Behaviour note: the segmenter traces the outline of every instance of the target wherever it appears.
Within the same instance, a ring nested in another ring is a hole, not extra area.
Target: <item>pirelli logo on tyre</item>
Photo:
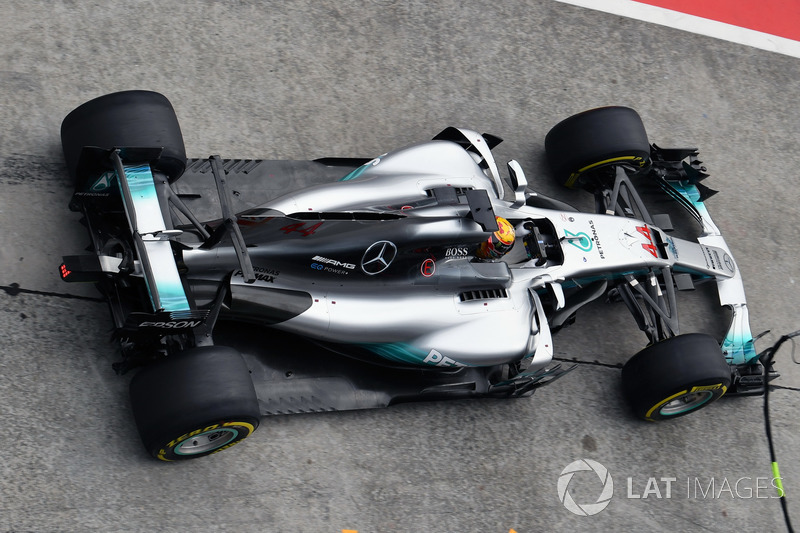
[[[691,388],[690,393],[692,393],[702,391],[706,391],[717,390],[721,388],[726,388],[720,383],[719,383],[712,385],[700,386],[696,386]]]

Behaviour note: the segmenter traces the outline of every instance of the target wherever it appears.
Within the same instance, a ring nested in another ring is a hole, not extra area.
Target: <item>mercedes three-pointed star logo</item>
[[[363,256],[361,262],[361,267],[364,272],[369,275],[376,275],[386,270],[397,255],[397,248],[391,241],[377,241],[368,247]]]

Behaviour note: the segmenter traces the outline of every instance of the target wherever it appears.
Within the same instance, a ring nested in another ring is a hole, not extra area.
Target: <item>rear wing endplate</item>
[[[171,230],[166,227],[158,197],[152,172],[149,163],[126,165],[121,159],[119,149],[110,154],[119,182],[126,214],[132,234],[134,247],[142,264],[142,270],[154,310],[171,312],[186,311],[191,309],[174,257],[169,238],[180,230]]]

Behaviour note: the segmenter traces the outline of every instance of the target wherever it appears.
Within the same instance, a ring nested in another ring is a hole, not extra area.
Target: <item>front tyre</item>
[[[205,456],[224,450],[240,442],[254,432],[259,423],[260,411],[254,387],[243,358],[235,349],[218,346],[194,348],[167,358],[143,369],[133,378],[130,387],[131,402],[135,420],[144,446],[153,457],[166,461],[183,460]]]
[[[658,421],[686,415],[707,406],[724,394],[731,383],[731,371],[716,340],[709,335],[694,333],[676,336],[649,346],[632,357],[624,366],[622,372],[622,384],[624,395],[638,417],[650,421]]]
[[[570,188],[580,188],[584,183],[584,177],[601,168],[611,165],[624,164],[640,167],[646,166],[650,159],[650,146],[642,120],[635,110],[625,107],[604,107],[586,111],[563,120],[549,131],[545,139],[545,149],[548,162],[558,183]]]

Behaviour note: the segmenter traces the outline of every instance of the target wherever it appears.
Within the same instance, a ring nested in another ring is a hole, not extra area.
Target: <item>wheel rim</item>
[[[684,413],[698,408],[708,402],[713,396],[712,391],[701,391],[697,392],[684,394],[668,402],[660,408],[659,413],[664,416],[672,416]]]
[[[208,452],[224,446],[232,442],[238,435],[238,430],[230,428],[224,428],[211,430],[194,436],[186,440],[175,447],[175,453],[179,455],[194,455]]]

